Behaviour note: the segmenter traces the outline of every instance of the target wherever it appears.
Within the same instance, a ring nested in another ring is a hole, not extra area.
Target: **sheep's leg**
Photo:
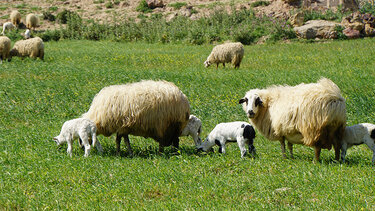
[[[369,138],[368,139],[367,141],[366,139],[364,143],[373,151],[372,164],[375,165],[375,144],[373,139]]]
[[[117,133],[116,138],[116,151],[118,157],[120,154],[120,147],[122,135]]]
[[[293,144],[289,142],[288,143],[288,147],[290,155],[290,158],[293,159],[294,159],[293,152]]]
[[[320,158],[321,147],[316,146],[314,147],[315,155],[315,162],[319,162]]]
[[[219,63],[216,63],[217,65],[216,69],[218,69]]]
[[[348,147],[347,143],[343,143],[341,149],[341,159],[343,163],[345,162],[345,158],[347,149]]]
[[[130,143],[128,135],[123,135],[125,143],[126,143],[127,147],[127,151],[128,155],[132,156],[133,154],[133,153]]]
[[[225,63],[223,63],[223,67],[225,68]]]
[[[237,141],[241,154],[241,158],[242,158],[246,155],[247,151],[246,147],[245,140],[242,138],[237,137]]]
[[[67,149],[67,153],[71,158],[72,156],[72,141],[67,141],[68,146]]]
[[[340,149],[341,147],[339,142],[338,141],[337,139],[334,144],[335,156],[335,160],[339,162],[340,160]]]
[[[287,158],[286,154],[285,145],[285,141],[283,138],[281,141],[280,139],[281,148],[283,157],[286,158]]]

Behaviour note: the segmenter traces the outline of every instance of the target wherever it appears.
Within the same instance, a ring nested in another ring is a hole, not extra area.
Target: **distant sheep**
[[[5,35],[5,31],[8,31],[16,28],[14,24],[10,22],[7,22],[3,24],[2,36],[3,35]]]
[[[34,31],[37,26],[39,22],[39,21],[38,17],[34,14],[28,14],[26,17],[26,27],[29,29],[33,29]]]
[[[11,22],[16,26],[18,26],[20,24],[21,20],[21,15],[17,10],[13,10],[10,15]]]
[[[8,59],[9,62],[11,60],[9,54],[10,56],[11,41],[8,37],[4,36],[0,36],[0,60],[2,65],[3,60]]]
[[[366,123],[362,123],[360,124],[355,125],[347,127],[346,128],[343,137],[342,141],[341,156],[342,162],[345,162],[346,150],[354,145],[366,144],[373,152],[372,160],[372,164],[375,165],[375,126],[374,124]]]
[[[96,146],[100,154],[103,150],[100,144],[97,140],[96,133],[97,127],[96,129],[95,123],[90,120],[82,118],[78,118],[72,120],[66,121],[63,125],[61,131],[59,135],[53,138],[55,142],[59,145],[63,143],[67,142],[68,146],[67,151],[68,155],[72,156],[72,145],[74,140],[78,138],[82,141],[83,145],[85,148],[85,157],[89,156],[90,150],[91,148],[89,140],[90,138],[92,141],[92,147]]]
[[[218,67],[221,62],[225,68],[225,63],[231,63],[233,64],[235,68],[239,68],[241,62],[244,55],[244,48],[242,44],[243,43],[237,42],[235,43],[226,43],[219,45],[215,46],[205,62],[204,63],[205,67],[209,67],[211,65],[216,63],[218,69]]]
[[[202,123],[200,119],[193,115],[190,115],[189,120],[186,126],[183,130],[180,136],[189,136],[189,135],[193,138],[194,142],[197,147],[201,144],[201,140],[200,135],[201,131]]]
[[[245,146],[248,145],[249,151],[254,156],[256,152],[255,146],[254,148],[253,143],[255,136],[255,131],[253,127],[249,123],[245,122],[236,121],[236,122],[221,123],[215,126],[215,127],[210,133],[206,139],[198,148],[204,151],[211,149],[215,144],[219,146],[219,153],[225,153],[225,146],[226,142],[234,142],[236,141],[240,149],[241,157],[244,157],[247,151]]]
[[[121,139],[123,136],[128,148],[128,153],[132,154],[132,150],[130,144],[128,136],[129,134],[137,136],[150,137],[159,142],[159,151],[162,152],[164,147],[172,145],[177,148],[179,147],[179,137],[183,128],[185,127],[189,120],[190,110],[188,99],[180,90],[177,86],[170,82],[164,81],[153,81],[149,80],[122,85],[115,85],[103,88],[94,98],[89,111],[82,116],[95,122],[98,129],[97,133],[105,136],[109,136],[114,133],[117,133],[116,141],[117,153],[120,154],[120,145]]]
[[[11,56],[16,56],[24,58],[25,57],[35,58],[35,60],[38,56],[42,61],[44,58],[44,44],[42,39],[38,37],[37,37],[25,40],[20,40],[15,43],[10,53]]]
[[[253,89],[247,92],[244,97],[239,101],[253,126],[263,135],[268,139],[280,141],[283,154],[286,158],[284,140],[287,139],[291,157],[293,157],[292,144],[301,144],[315,148],[315,159],[319,162],[320,153],[321,149],[331,149],[333,144],[335,151],[335,159],[339,160],[340,154],[341,140],[345,129],[346,121],[346,112],[345,99],[341,96],[339,87],[329,79],[323,78],[316,83],[306,84],[300,84],[296,86],[273,86],[266,89]]]

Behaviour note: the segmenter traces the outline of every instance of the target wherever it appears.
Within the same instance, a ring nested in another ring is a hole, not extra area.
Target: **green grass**
[[[246,46],[243,62],[238,70],[231,68],[204,68],[203,63],[213,46],[209,45],[198,46],[177,44],[173,45],[133,43],[121,43],[98,41],[65,41],[45,43],[45,61],[14,58],[11,63],[3,62],[0,72],[0,209],[17,210],[43,209],[84,210],[123,210],[127,209],[146,210],[247,210],[257,209],[340,210],[375,210],[374,190],[375,186],[374,168],[371,164],[372,152],[365,146],[358,146],[348,150],[347,159],[349,163],[341,164],[333,162],[334,155],[333,151],[322,150],[322,163],[313,164],[313,149],[305,146],[295,146],[295,159],[282,159],[279,143],[269,141],[257,133],[255,144],[259,158],[253,159],[249,157],[241,159],[237,144],[228,144],[226,155],[216,153],[200,154],[195,152],[192,138],[181,138],[179,156],[168,148],[164,154],[157,154],[158,145],[154,140],[131,136],[131,142],[134,152],[134,157],[127,156],[123,144],[121,158],[115,155],[115,137],[98,137],[105,151],[101,157],[94,149],[88,158],[83,157],[83,152],[75,142],[72,159],[66,155],[66,144],[59,148],[52,140],[59,132],[64,121],[78,117],[88,109],[95,94],[105,86],[133,82],[145,79],[161,79],[173,82],[189,97],[192,113],[203,120],[203,139],[217,123],[247,119],[238,101],[250,88],[263,88],[273,84],[295,84],[315,82],[322,77],[328,77],[338,85],[347,101],[348,125],[363,122],[374,122],[375,94],[375,58],[374,39],[305,44],[301,43]]]

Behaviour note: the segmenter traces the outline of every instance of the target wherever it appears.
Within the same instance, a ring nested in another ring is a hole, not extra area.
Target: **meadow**
[[[181,138],[178,154],[168,147],[163,154],[158,154],[158,145],[154,140],[130,135],[130,140],[134,153],[132,157],[128,156],[123,142],[121,156],[115,156],[115,136],[108,137],[98,136],[105,153],[100,156],[95,148],[87,159],[83,157],[83,152],[75,141],[72,159],[66,153],[66,144],[58,148],[51,138],[59,134],[62,124],[67,120],[78,117],[88,109],[94,96],[105,86],[139,81],[144,79],[165,80],[173,82],[188,96],[192,112],[203,121],[202,139],[219,123],[247,119],[238,101],[250,88],[263,88],[275,84],[295,84],[315,82],[322,77],[328,77],[339,86],[346,100],[348,125],[364,122],[375,122],[375,47],[375,39],[360,40],[258,45],[245,46],[245,56],[239,69],[216,67],[204,68],[203,63],[213,47],[207,44],[203,45],[127,43],[103,41],[69,40],[45,42],[45,61],[14,58],[11,63],[5,62],[0,66],[0,210],[95,210],[247,210],[251,209],[346,210],[375,210],[375,182],[374,168],[371,164],[372,152],[364,145],[348,149],[347,163],[335,163],[333,150],[322,150],[320,163],[313,163],[313,148],[298,145],[294,147],[295,159],[282,159],[280,143],[267,140],[258,133],[254,143],[258,154],[257,158],[246,157],[242,160],[236,143],[228,144],[226,155],[219,154],[215,146],[215,153],[197,153],[190,137]]]

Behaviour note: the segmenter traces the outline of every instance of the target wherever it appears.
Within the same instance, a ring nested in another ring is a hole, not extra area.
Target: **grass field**
[[[176,155],[171,148],[163,154],[157,153],[158,145],[154,140],[130,136],[134,157],[128,157],[123,144],[120,158],[115,154],[115,137],[98,137],[104,148],[103,156],[92,150],[89,158],[83,158],[83,152],[75,141],[72,159],[66,155],[66,144],[59,148],[52,140],[59,132],[64,121],[78,117],[88,109],[95,94],[105,86],[138,81],[144,79],[161,79],[173,82],[189,97],[192,113],[203,120],[203,139],[217,123],[238,120],[248,121],[238,101],[251,88],[263,88],[273,84],[295,84],[315,82],[322,77],[330,78],[339,86],[347,103],[348,125],[364,122],[375,122],[375,39],[364,39],[352,41],[324,42],[311,44],[301,43],[246,46],[244,59],[240,69],[211,67],[207,69],[202,64],[213,47],[208,45],[197,46],[80,41],[45,42],[45,61],[14,58],[11,63],[5,62],[0,67],[0,209],[21,210],[37,209],[88,210],[100,209],[105,210],[143,209],[148,210],[239,210],[258,209],[369,210],[375,210],[375,179],[374,168],[371,164],[372,153],[365,145],[348,149],[347,164],[333,163],[334,151],[322,150],[321,163],[313,163],[313,149],[295,144],[295,159],[282,159],[279,143],[269,141],[257,134],[255,144],[259,158],[241,158],[237,144],[228,144],[227,154],[211,153],[196,153],[191,138],[180,138],[180,154]]]

